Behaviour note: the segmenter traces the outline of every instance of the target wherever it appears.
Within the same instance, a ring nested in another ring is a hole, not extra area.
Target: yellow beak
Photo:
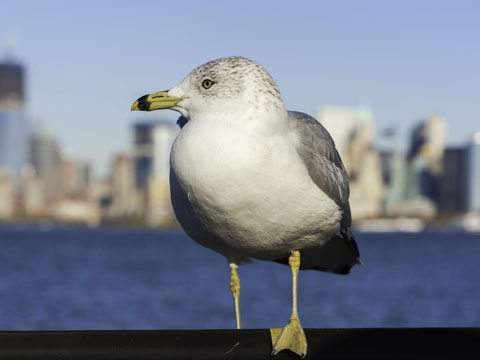
[[[145,95],[134,102],[131,108],[132,111],[151,111],[161,109],[169,109],[174,107],[178,103],[183,100],[181,98],[169,97],[168,95],[168,91],[159,92]]]

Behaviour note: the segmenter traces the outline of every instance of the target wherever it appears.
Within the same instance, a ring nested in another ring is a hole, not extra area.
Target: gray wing
[[[299,142],[297,146],[297,151],[307,168],[310,176],[314,183],[329,197],[338,205],[343,212],[343,216],[341,222],[342,228],[347,228],[351,226],[351,214],[348,200],[349,196],[349,189],[348,176],[340,157],[337,151],[333,140],[327,130],[314,118],[304,113],[289,111],[289,127],[297,134]]]
[[[348,176],[336,148],[333,140],[327,130],[314,118],[304,113],[288,111],[290,128],[298,137],[297,150],[306,167],[313,182],[328,196],[336,203],[343,212],[341,223],[340,232],[321,247],[306,249],[302,253],[301,269],[312,269],[342,274],[348,274],[352,266],[356,264],[361,264],[358,247],[350,229],[351,223],[351,214],[348,200],[349,196],[349,189]],[[275,260],[281,263],[289,263],[287,258]]]

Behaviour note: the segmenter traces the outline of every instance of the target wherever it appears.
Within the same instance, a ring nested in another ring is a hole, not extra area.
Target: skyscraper
[[[443,155],[446,138],[446,123],[443,118],[436,116],[431,116],[420,122],[412,131],[411,136],[411,141],[407,156],[407,160],[411,161],[415,158],[420,156],[426,160],[427,167],[429,172],[435,175],[442,173],[443,159]]]
[[[114,218],[121,218],[132,217],[136,212],[137,195],[135,187],[135,173],[133,169],[133,160],[131,156],[124,154],[117,154],[113,161],[111,171],[111,202],[109,211],[109,215]]]
[[[151,225],[158,225],[172,220],[173,214],[170,203],[169,184],[169,166],[170,150],[178,130],[177,126],[169,121],[162,120],[153,122],[139,122],[134,125],[134,154],[136,186],[143,198],[140,212],[145,216],[147,222]]]
[[[29,153],[29,140],[30,132],[28,119],[24,112],[24,69],[22,65],[10,59],[0,63],[0,165],[8,169],[13,174],[13,181],[18,187],[22,167],[27,164]]]
[[[468,144],[467,149],[467,209],[470,211],[480,212],[480,131],[474,134],[472,141]]]
[[[160,120],[152,122],[137,122],[134,126],[135,167],[136,181],[137,188],[144,188],[147,184],[148,178],[153,176],[162,180],[168,183],[169,171],[169,163],[170,149],[177,133],[178,129],[175,124],[169,121]]]
[[[440,183],[444,165],[443,160],[446,132],[446,125],[443,118],[432,116],[423,120],[414,127],[410,136],[410,142],[406,158],[398,156],[393,158],[392,169],[390,183],[385,201],[385,209],[387,214],[391,216],[411,216],[425,218],[431,218],[436,215],[440,192]],[[447,186],[446,182],[443,186]],[[442,201],[450,201],[445,199]]]
[[[452,214],[462,212],[466,210],[467,176],[467,151],[465,147],[450,147],[445,149],[443,163],[443,173],[440,181],[438,209],[440,213]]]
[[[0,108],[6,109],[23,110],[24,106],[25,91],[24,90],[24,69],[22,65],[8,58],[7,60],[0,62]]]
[[[36,130],[31,138],[31,149],[30,160],[36,172],[36,176],[40,179],[45,197],[50,202],[58,200],[60,196],[61,184],[61,156],[58,144],[54,137],[46,132],[41,130]]]
[[[411,134],[411,143],[407,154],[407,158],[412,174],[411,185],[412,197],[419,196],[427,198],[437,205],[439,201],[439,192],[440,180],[443,170],[443,158],[446,136],[446,124],[443,118],[436,116],[432,116],[427,118],[415,127]]]
[[[13,184],[10,173],[8,169],[0,167],[0,219],[3,220],[10,219],[14,214],[14,197]]]
[[[0,108],[0,165],[8,169],[12,174],[14,183],[18,185],[22,167],[28,163],[29,157],[29,139],[30,133],[28,120],[25,114],[21,111]]]

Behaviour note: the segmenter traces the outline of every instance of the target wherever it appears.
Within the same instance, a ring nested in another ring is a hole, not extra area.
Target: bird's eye
[[[202,86],[204,89],[208,89],[211,88],[214,84],[214,82],[212,80],[206,79],[202,81]]]

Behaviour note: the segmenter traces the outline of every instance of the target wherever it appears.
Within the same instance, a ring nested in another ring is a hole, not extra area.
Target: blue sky
[[[130,103],[143,94],[172,87],[197,66],[213,58],[234,55],[250,57],[263,65],[277,81],[288,109],[314,114],[321,105],[367,105],[372,109],[378,129],[395,125],[401,134],[406,134],[418,119],[435,113],[448,120],[448,142],[458,144],[467,141],[473,132],[480,129],[480,1],[408,1],[236,1],[54,1],[0,0],[0,57],[4,55],[6,42],[13,42],[16,57],[27,66],[28,113],[58,138],[70,155],[93,162],[98,173],[104,173],[113,153],[131,149],[131,123],[140,118],[177,118],[175,112],[130,113]]]

